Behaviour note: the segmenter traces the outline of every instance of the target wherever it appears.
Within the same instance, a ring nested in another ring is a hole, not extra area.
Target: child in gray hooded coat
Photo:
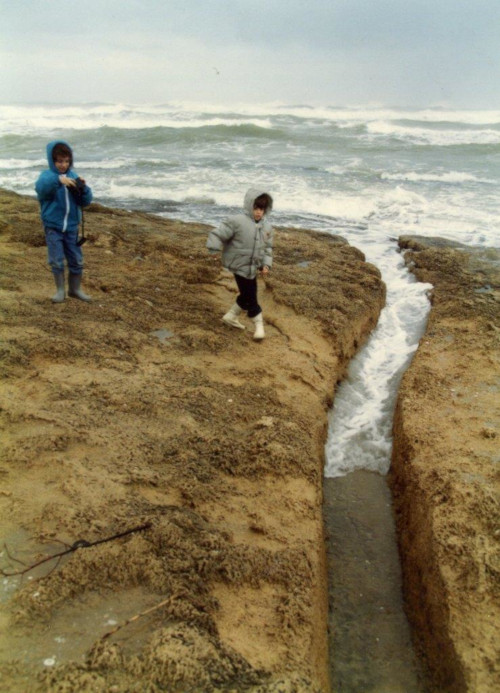
[[[211,231],[206,244],[210,252],[215,253],[222,251],[222,262],[224,267],[233,272],[239,292],[236,302],[222,318],[227,325],[244,330],[244,326],[237,318],[245,310],[255,325],[254,340],[262,340],[265,336],[262,310],[257,301],[257,273],[267,274],[272,266],[273,229],[267,218],[272,208],[273,200],[269,194],[253,187],[247,191],[244,201],[244,212],[225,219],[218,228]]]

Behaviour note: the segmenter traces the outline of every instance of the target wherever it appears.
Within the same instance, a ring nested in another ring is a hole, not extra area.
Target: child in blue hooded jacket
[[[36,183],[35,188],[40,205],[48,252],[48,262],[52,269],[57,290],[51,301],[57,303],[65,301],[64,258],[67,263],[69,272],[68,295],[88,302],[92,298],[81,290],[81,283],[83,267],[83,255],[81,247],[78,243],[78,233],[81,216],[80,206],[88,206],[92,200],[92,191],[73,169],[73,153],[71,147],[63,140],[50,142],[47,146],[47,156],[49,168],[41,173]]]

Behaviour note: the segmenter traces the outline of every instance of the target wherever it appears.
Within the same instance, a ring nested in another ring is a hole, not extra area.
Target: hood
[[[245,213],[253,219],[253,206],[256,198],[263,194],[267,194],[271,196],[265,189],[259,188],[251,188],[245,193],[244,203],[244,207]],[[269,209],[268,209],[266,215],[270,212],[272,208],[272,203]]]
[[[47,158],[49,167],[53,172],[59,174],[56,168],[52,157],[52,153],[54,148],[57,144],[63,144],[68,147],[71,152],[71,157],[70,170],[73,165],[73,152],[71,147],[66,141],[62,140],[55,140],[46,145]]]

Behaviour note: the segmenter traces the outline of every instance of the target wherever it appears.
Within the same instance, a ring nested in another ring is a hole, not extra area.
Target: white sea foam
[[[74,166],[78,169],[85,170],[116,170],[124,168],[130,165],[131,161],[124,159],[115,159],[113,160],[85,161],[76,161]]]
[[[467,183],[472,182],[477,183],[496,184],[496,180],[485,178],[481,178],[474,175],[463,172],[456,171],[452,171],[441,173],[421,173],[410,171],[411,172],[389,173],[382,173],[381,178],[384,180],[394,181],[423,182],[433,182],[455,184]]]
[[[38,167],[46,166],[46,159],[33,159],[11,158],[9,159],[0,159],[0,169],[12,169],[16,170],[21,169],[30,169]]]
[[[483,245],[498,245],[499,237],[494,221],[495,217],[494,207],[487,211],[471,208],[472,194],[455,193],[451,198],[444,192],[430,201],[424,194],[412,192],[400,185],[379,197],[376,212],[369,218],[367,232],[353,236],[347,230],[342,233],[350,242],[363,250],[368,260],[378,266],[387,287],[387,304],[382,312],[378,323],[367,344],[351,362],[346,380],[339,387],[330,416],[330,426],[325,449],[325,476],[332,477],[343,475],[357,469],[366,469],[385,474],[390,466],[392,443],[392,418],[399,381],[417,346],[424,329],[429,307],[427,296],[430,285],[416,282],[405,268],[395,242],[386,235],[391,231],[394,236],[404,233],[439,236],[468,243]]]
[[[389,244],[385,241],[373,242],[357,244],[365,253],[368,259],[380,268],[387,287],[387,303],[381,314],[379,321],[367,344],[351,362],[347,377],[338,389],[330,416],[330,426],[325,449],[326,460],[325,475],[329,477],[340,476],[356,469],[367,469],[385,474],[390,466],[392,416],[399,381],[418,344],[429,308],[426,293],[430,285],[416,282],[410,277],[394,244]]]
[[[292,213],[293,212],[311,213],[348,221],[362,221],[375,211],[375,202],[374,198],[352,195],[336,194],[333,190],[331,194],[317,193],[310,191],[304,191],[296,197],[287,193],[282,193],[279,197],[280,204],[278,208],[284,212]]]
[[[158,185],[136,184],[126,184],[122,182],[117,183],[113,180],[103,183],[97,191],[104,197],[109,197],[124,200],[124,199],[139,200],[170,200],[174,199],[170,194],[167,186]]]
[[[168,107],[176,107],[180,110],[190,112],[219,113],[224,112],[279,116],[285,115],[312,120],[316,119],[336,122],[341,126],[351,127],[357,124],[373,121],[390,121],[395,120],[422,121],[430,123],[460,123],[474,125],[487,125],[500,124],[500,110],[447,109],[443,108],[411,109],[404,109],[377,107],[332,107],[304,105],[299,107],[277,102],[268,103],[212,104],[185,101],[172,103]]]
[[[475,129],[434,129],[415,126],[404,126],[388,121],[376,121],[367,123],[367,132],[373,136],[381,135],[406,140],[416,145],[450,146],[463,145],[500,144],[500,130],[486,129],[479,130]]]
[[[345,175],[346,171],[346,167],[337,165],[330,165],[332,166],[328,166],[324,169],[328,172],[336,176],[341,176]]]
[[[14,133],[49,132],[55,129],[74,130],[86,130],[104,127],[128,130],[134,129],[141,130],[160,127],[176,129],[187,128],[192,129],[221,126],[232,127],[251,125],[261,128],[270,129],[274,126],[269,116],[261,117],[243,114],[232,114],[231,117],[213,114],[200,117],[200,113],[177,111],[171,108],[161,108],[127,107],[119,105],[112,107],[91,105],[87,107],[79,106],[49,106],[39,107],[22,106],[18,107],[0,106],[0,133]]]
[[[447,110],[443,109],[406,110],[381,108],[349,108],[292,106],[278,103],[264,104],[243,104],[219,105],[174,102],[167,104],[96,104],[0,105],[0,133],[47,132],[64,129],[86,130],[104,126],[123,129],[139,129],[159,127],[178,128],[196,128],[221,125],[230,126],[249,124],[269,129],[276,126],[276,119],[291,117],[304,121],[312,127],[327,123],[335,123],[341,129],[366,125],[371,134],[410,138],[419,143],[443,144],[478,143],[498,143],[499,132],[490,128],[500,125],[500,111]],[[417,122],[430,125],[443,123],[486,127],[478,131],[457,129],[433,130],[428,127],[414,127]],[[400,124],[405,121],[412,122],[412,127]]]

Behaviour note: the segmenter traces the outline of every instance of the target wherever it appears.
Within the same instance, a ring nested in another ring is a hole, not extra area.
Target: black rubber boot
[[[78,275],[69,273],[69,286],[68,295],[71,297],[77,298],[83,301],[89,302],[92,300],[90,296],[84,293],[81,289],[81,281],[82,275]]]

